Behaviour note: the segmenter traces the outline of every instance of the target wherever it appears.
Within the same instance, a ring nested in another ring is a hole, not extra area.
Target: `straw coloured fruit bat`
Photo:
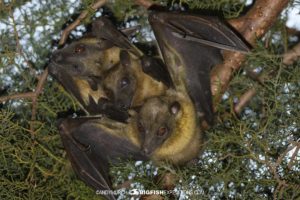
[[[117,120],[125,121],[128,116],[125,110],[131,106],[139,106],[145,98],[162,94],[171,83],[171,79],[167,70],[163,63],[159,59],[152,57],[147,57],[132,44],[129,41],[122,31],[121,33],[107,18],[103,17],[93,23],[93,33],[94,37],[83,38],[60,50],[54,51],[49,68],[50,73],[63,85],[65,89],[75,97],[83,108],[90,114],[105,114],[110,117]],[[128,30],[123,31],[128,34]],[[118,112],[121,107],[122,111]]]
[[[206,120],[212,123],[212,106],[209,79],[210,68],[221,60],[220,49],[227,49],[242,50],[247,48],[233,32],[214,18],[209,18],[185,14],[161,13],[151,13],[150,22],[153,28],[172,81],[172,88],[167,90],[163,95],[150,98],[144,101],[138,113],[132,114],[125,124],[105,117],[99,118],[66,119],[60,123],[60,132],[64,145],[73,167],[80,178],[86,183],[95,189],[106,190],[112,187],[108,173],[109,163],[117,163],[119,158],[123,159],[146,160],[150,159],[156,162],[167,161],[176,164],[182,164],[197,156],[201,149],[202,141],[198,112],[204,112]],[[131,66],[134,61],[127,54],[119,52],[120,66],[126,67]],[[158,79],[166,79],[158,75],[158,70],[154,70],[147,63],[154,63],[145,57],[143,71],[147,71]],[[130,81],[121,78],[120,84],[129,85]],[[117,71],[122,68],[115,69],[111,67],[108,71]],[[107,199],[115,199],[114,195],[108,195]],[[103,92],[110,95],[114,96],[115,92]],[[107,88],[102,86],[103,91],[112,90]],[[131,54],[135,53],[126,49]],[[113,82],[111,78],[109,83]]]
[[[86,118],[66,119],[60,122],[59,128],[61,137],[66,151],[73,168],[78,176],[88,185],[96,190],[111,190],[112,188],[109,173],[109,164],[116,164],[121,159],[147,160],[148,158],[140,152],[140,144],[136,122],[132,119],[126,124],[115,121],[105,117],[101,118],[91,117]],[[110,200],[114,200],[116,198],[111,194],[109,194],[105,197]]]
[[[212,67],[222,61],[221,49],[244,52],[248,52],[248,48],[244,42],[229,28],[220,20],[218,18],[188,14],[189,13],[171,12],[160,12],[152,11],[149,16],[149,21],[153,30],[163,57],[169,71],[173,79],[178,76],[185,80],[184,84],[187,88],[190,95],[196,106],[198,114],[204,113],[204,117],[209,124],[212,124],[213,120],[213,115],[212,98],[210,86],[210,71]]]
[[[202,141],[202,136],[195,108],[193,103],[186,92],[171,89],[168,90],[166,95],[149,99],[145,102],[140,111],[137,118],[138,128],[141,139],[142,151],[145,155],[155,162],[166,161],[175,164],[182,164],[196,157],[200,152]]]
[[[93,23],[93,27],[92,36],[82,38],[78,41],[74,42],[62,49],[58,50],[53,53],[49,69],[50,73],[63,85],[66,90],[75,96],[75,97],[86,111],[91,114],[95,114],[94,112],[98,110],[95,106],[101,98],[107,99],[107,97],[103,90],[103,87],[101,83],[104,73],[120,62],[120,52],[122,48],[140,55],[140,53],[134,45],[128,46],[129,41],[126,36],[115,28],[105,17],[101,17]],[[115,38],[106,37],[108,30],[114,33]],[[120,42],[115,42],[118,38]],[[114,44],[116,43],[120,46]]]
[[[168,87],[170,87],[172,83],[168,72],[162,63],[161,65],[158,59],[148,57],[144,57],[140,59],[135,59],[126,51],[122,50],[120,54],[120,63],[108,71],[103,81],[103,85],[108,98],[113,100],[117,108],[121,110],[126,110],[132,107],[141,106],[146,99],[157,96],[163,95]],[[149,64],[152,71],[150,73],[154,74],[158,71],[156,78],[156,80],[151,76],[144,73],[144,68],[146,71]]]
[[[201,148],[201,134],[196,116],[196,111],[194,105],[189,97],[186,93],[169,89],[165,95],[148,99],[142,106],[140,112],[131,111],[132,114],[127,123],[121,123],[105,117],[100,118],[94,117],[71,119],[66,119],[61,122],[59,126],[61,136],[68,156],[77,175],[88,185],[97,190],[108,190],[112,189],[109,175],[109,163],[116,164],[121,160],[148,160],[150,159],[156,162],[167,161],[174,164],[182,164],[190,160],[198,155]],[[108,195],[107,199],[115,199],[113,195]]]

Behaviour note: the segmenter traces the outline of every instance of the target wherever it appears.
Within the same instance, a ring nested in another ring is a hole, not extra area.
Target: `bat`
[[[137,160],[149,160],[140,150],[140,142],[137,128],[137,124],[133,118],[127,123],[121,123],[105,117],[88,117],[84,118],[78,118],[72,119],[72,118],[61,120],[59,127],[61,137],[68,157],[77,176],[88,185],[96,190],[111,190],[112,187],[109,175],[109,164],[117,164],[121,159],[126,160],[132,159]],[[106,198],[110,200],[115,200],[116,198],[111,194],[107,194]]]
[[[159,63],[159,60],[154,58],[148,57],[144,57],[140,59],[136,59],[131,56],[127,51],[122,50],[120,56],[120,63],[112,68],[105,76],[106,77],[103,81],[105,91],[109,98],[113,100],[117,108],[121,110],[127,110],[130,108],[141,106],[146,99],[157,96],[163,95],[168,88],[172,83],[169,74],[163,64]],[[150,64],[151,68],[150,73],[157,74],[156,79],[144,73],[144,69],[148,70],[147,69]],[[159,72],[163,71],[163,73]]]
[[[70,44],[70,45],[53,53],[49,69],[52,76],[57,79],[60,84],[77,99],[83,109],[89,114],[103,114],[119,121],[126,121],[128,115],[126,109],[132,106],[140,106],[144,98],[159,95],[172,83],[170,77],[166,68],[159,59],[145,55],[129,41],[125,34],[130,34],[132,29],[120,31],[105,17],[102,17],[93,23],[92,36],[83,38]],[[131,83],[135,82],[139,84],[127,84]],[[122,70],[125,66],[126,70]]]
[[[110,164],[116,164],[122,160],[152,160],[157,163],[165,161],[175,164],[182,164],[190,160],[198,155],[202,145],[201,134],[197,121],[195,108],[193,103],[189,97],[184,91],[180,92],[173,89],[169,89],[166,94],[158,97],[149,98],[141,107],[138,113],[132,110],[130,117],[126,123],[122,123],[105,117],[96,117],[72,118],[61,120],[59,127],[60,134],[68,157],[76,174],[88,185],[96,190],[112,190],[112,185],[109,175],[109,170]],[[115,199],[114,195],[108,194],[107,199]]]
[[[148,99],[141,108],[137,116],[138,130],[141,137],[141,151],[148,157],[155,162],[158,163],[162,161],[166,161],[173,164],[181,165],[189,161],[198,156],[202,146],[203,140],[195,107],[186,91],[177,88],[177,90],[169,89],[165,95]]]
[[[103,89],[101,82],[103,73],[111,68],[119,62],[120,48],[112,46],[108,41],[98,39],[94,37],[89,37],[87,38],[83,38],[70,44],[70,45],[53,53],[49,66],[49,71],[52,76],[65,88],[67,92],[71,93],[80,104],[85,111],[90,114],[99,114],[99,110],[98,106],[102,99],[108,99]]]
[[[157,163],[166,161],[173,164],[181,165],[194,158],[198,155],[202,148],[203,141],[196,110],[194,105],[185,88],[177,85],[175,89],[171,88],[167,90],[165,95],[158,96],[147,99],[138,111],[130,110],[130,116],[126,124],[104,117],[69,118],[61,121],[59,127],[61,137],[68,157],[76,174],[88,185],[96,190],[111,190],[112,186],[109,175],[109,170],[110,164],[117,164],[120,160],[151,160]],[[108,195],[107,199],[115,199],[114,195]],[[177,82],[179,85],[183,83]]]
[[[220,62],[222,58],[220,49],[247,50],[246,45],[229,29],[225,25],[213,20],[211,24],[204,20],[207,25],[198,30],[196,25],[204,24],[203,18],[196,16],[194,21],[193,15],[185,14],[177,16],[173,13],[151,13],[150,22],[153,28],[169,73],[161,76],[161,69],[155,69],[159,64],[154,60],[141,56],[142,70],[157,80],[168,80],[165,85],[173,86],[160,95],[147,98],[143,101],[138,113],[131,113],[127,123],[123,123],[104,117],[99,118],[67,119],[60,124],[60,132],[64,145],[73,167],[80,178],[90,186],[96,189],[111,189],[111,183],[108,175],[109,163],[117,164],[119,158],[123,159],[146,160],[150,159],[156,162],[166,161],[176,164],[182,164],[197,156],[201,150],[203,142],[201,130],[199,126],[199,112],[204,112],[207,121],[211,123],[213,117],[209,79],[209,73],[212,66]],[[118,70],[134,66],[135,50],[130,50],[124,45],[124,51],[120,49],[119,58],[120,62],[106,72],[113,74]],[[107,83],[103,90],[112,90],[107,87],[113,84],[113,78],[107,78]],[[131,81],[121,78],[120,84],[130,85]],[[205,32],[218,34],[214,37],[201,35]],[[112,96],[122,93],[110,92],[103,92]],[[115,199],[114,195],[108,195],[107,199]],[[113,75],[119,78],[124,76],[118,75]],[[194,54],[199,51],[201,56]],[[89,88],[92,89],[92,84],[88,84]],[[133,94],[124,92],[129,96]],[[192,26],[187,22],[192,21]]]
[[[196,107],[198,116],[202,116],[204,113],[204,118],[209,124],[213,124],[213,115],[212,96],[210,87],[210,72],[212,67],[222,61],[222,57],[221,50],[227,50],[243,52],[248,52],[249,49],[239,36],[224,23],[219,19],[215,17],[196,15],[188,13],[176,12],[170,12],[152,11],[149,15],[149,21],[152,28],[162,55],[172,79],[181,79],[186,80],[184,84]]]

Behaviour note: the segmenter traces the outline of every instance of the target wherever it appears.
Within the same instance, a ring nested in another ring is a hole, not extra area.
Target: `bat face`
[[[117,108],[122,110],[126,110],[132,107],[141,106],[146,99],[161,95],[166,91],[168,86],[161,81],[159,81],[160,76],[155,79],[143,72],[142,68],[143,62],[139,59],[137,59],[126,51],[122,50],[120,53],[120,63],[116,65],[105,75],[105,79],[103,80],[103,84],[105,91],[109,98],[113,101]],[[161,66],[153,65],[155,67],[159,67]],[[166,76],[166,74],[162,74],[162,76]],[[152,57],[147,59],[152,60]]]
[[[141,149],[145,156],[150,157],[154,162],[167,161],[174,164],[182,164],[198,155],[201,148],[201,144],[202,142],[200,129],[196,117],[196,111],[194,105],[187,94],[184,92],[176,91],[170,88],[165,95],[148,99],[141,108],[137,116],[137,125],[140,136],[142,148]]]
[[[180,104],[176,101],[169,103],[165,101],[167,100],[162,98],[156,97],[158,98],[152,98],[145,102],[141,109],[139,113],[138,129],[143,142],[142,143],[142,151],[145,155],[150,156],[157,148],[161,147],[163,143],[167,140],[174,131],[176,127],[176,122],[180,116]]]
[[[70,93],[76,98],[86,111],[93,114],[96,109],[92,104],[90,100],[93,100],[93,105],[98,104],[98,101],[102,98],[107,98],[107,97],[103,90],[101,82],[103,73],[113,67],[117,63],[119,62],[119,55],[120,49],[112,46],[113,45],[106,40],[102,40],[94,38],[85,38],[72,43],[68,46],[54,52],[49,67],[50,74]]]
[[[120,62],[116,65],[107,73],[103,82],[106,94],[108,95],[109,99],[113,100],[116,107],[122,110],[126,110],[131,106],[134,95],[136,91],[138,82],[137,75],[135,68],[140,67],[140,66],[137,60],[132,60],[129,54],[125,51],[121,51],[120,56]]]
[[[50,67],[50,72],[55,75],[62,69],[63,69],[67,72],[72,76],[100,77],[104,71],[106,71],[119,62],[119,55],[120,49],[113,46],[110,42],[106,40],[102,40],[94,38],[84,38],[80,40],[72,43],[66,47],[62,49],[58,50],[54,52],[51,61],[53,67]]]

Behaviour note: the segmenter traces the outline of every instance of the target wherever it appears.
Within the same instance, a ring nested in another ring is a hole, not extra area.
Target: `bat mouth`
[[[153,154],[155,149],[150,147],[144,147],[146,146],[142,147],[141,151],[143,155],[147,157],[151,157]]]

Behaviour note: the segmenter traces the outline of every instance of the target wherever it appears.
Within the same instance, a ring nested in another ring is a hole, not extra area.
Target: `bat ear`
[[[128,52],[124,50],[123,49],[120,53],[120,61],[123,66],[127,67],[131,66],[131,60],[130,56]]]
[[[181,107],[181,104],[180,106],[179,102],[176,101],[172,103],[169,109],[170,109],[170,113],[174,115],[175,115],[180,111]]]

